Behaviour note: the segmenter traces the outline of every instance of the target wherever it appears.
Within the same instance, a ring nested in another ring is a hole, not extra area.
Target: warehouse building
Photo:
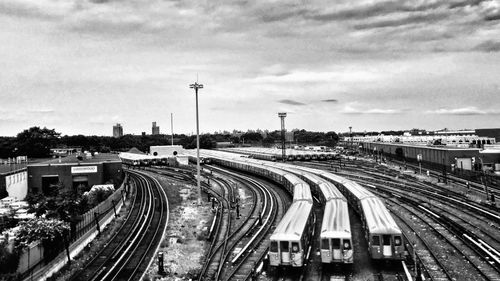
[[[19,200],[23,200],[27,194],[27,174],[26,163],[21,164],[0,164],[0,199],[8,196]]]
[[[420,161],[424,166],[451,171],[455,169],[464,169],[468,170],[487,169],[496,171],[500,162],[500,151],[490,150],[482,150],[478,148],[468,148],[441,146],[435,146],[415,145],[400,143],[368,142],[360,142],[359,149],[365,153],[380,156],[393,158],[410,162],[416,162]]]
[[[80,155],[72,155],[62,158],[58,158],[35,164],[31,164],[27,166],[28,178],[28,193],[37,193],[41,192],[45,194],[50,191],[52,185],[61,183],[65,190],[72,190],[81,193],[89,190],[93,185],[108,184],[114,184],[115,188],[121,184],[123,177],[122,163],[117,154],[94,154],[87,153]]]

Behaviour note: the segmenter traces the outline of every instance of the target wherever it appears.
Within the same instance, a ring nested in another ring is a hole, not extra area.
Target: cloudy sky
[[[354,131],[422,128],[430,130],[444,128],[500,128],[500,1],[462,0],[379,1],[357,0],[316,1],[246,0],[225,1],[173,0],[0,0],[0,135],[13,135],[33,125],[52,128],[64,134],[111,135],[113,123],[122,123],[125,133],[151,132],[151,121],[157,121],[163,133],[170,133],[170,113],[174,114],[174,131],[178,133],[195,133],[195,95],[189,84],[198,80],[206,87],[199,92],[201,131],[263,129],[280,129],[279,112],[287,112],[286,127],[322,131],[347,131],[350,125]]]

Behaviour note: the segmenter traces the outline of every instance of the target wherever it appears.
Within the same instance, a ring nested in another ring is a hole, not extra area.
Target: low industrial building
[[[61,183],[65,190],[72,190],[76,192],[84,192],[89,190],[93,185],[108,184],[114,184],[115,188],[121,184],[123,177],[122,163],[117,154],[88,154],[78,155],[74,154],[63,158],[56,158],[49,161],[28,165],[27,169],[28,177],[28,193],[46,193],[50,191],[50,186],[56,184]]]
[[[500,151],[488,150],[482,150],[478,148],[467,148],[443,146],[436,146],[416,145],[401,143],[369,142],[361,142],[356,144],[364,153],[393,158],[410,162],[416,162],[420,161],[423,165],[439,169],[445,169],[449,171],[456,169],[474,170],[481,169],[495,170],[500,162]]]
[[[17,164],[19,163],[14,163],[10,164],[0,164],[0,199],[7,197],[11,197],[18,200],[22,200],[26,197],[27,193],[27,179],[28,179],[26,166],[28,165],[25,163]]]
[[[180,145],[173,145],[169,146],[150,146],[150,153],[152,156],[169,157],[176,156],[180,154],[184,154],[184,148]]]

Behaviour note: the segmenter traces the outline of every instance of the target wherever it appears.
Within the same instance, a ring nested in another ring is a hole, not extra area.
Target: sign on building
[[[73,166],[75,167],[71,167],[71,173],[74,174],[82,174],[93,173],[97,173],[97,166]]]

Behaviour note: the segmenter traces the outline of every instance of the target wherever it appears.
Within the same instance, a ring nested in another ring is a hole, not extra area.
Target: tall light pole
[[[174,139],[173,126],[173,113],[171,113],[171,144],[173,147],[174,143]]]
[[[286,112],[281,112],[277,114],[281,120],[281,131],[282,149],[282,161],[284,162],[286,158],[285,138],[285,117],[287,116]]]
[[[195,84],[190,84],[190,88],[195,89],[196,101],[196,132],[197,136],[196,140],[197,146],[197,178],[198,198],[198,204],[201,204],[201,193],[200,172],[200,164],[199,143],[199,125],[198,104],[198,89],[202,89],[203,85],[202,84],[198,84],[198,82],[193,83]]]
[[[349,147],[353,150],[354,150],[352,146],[353,146],[352,130],[352,126],[349,126],[350,133],[350,137],[351,145],[350,146],[352,147]]]

